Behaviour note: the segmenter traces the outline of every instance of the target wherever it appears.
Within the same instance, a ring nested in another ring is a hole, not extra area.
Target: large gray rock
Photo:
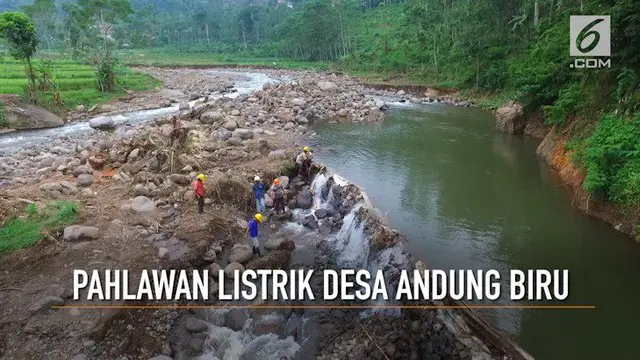
[[[195,318],[188,318],[186,322],[185,326],[188,331],[192,333],[197,333],[206,331],[208,328],[207,324],[200,320]]]
[[[235,137],[239,138],[243,140],[251,139],[254,137],[254,133],[251,130],[247,129],[242,129],[238,128],[240,129],[235,129],[233,132],[233,137]]]
[[[321,81],[323,82],[318,82],[317,84],[320,89],[324,91],[338,91],[338,87],[337,86],[334,82],[328,81]]]
[[[236,270],[238,270],[240,275],[241,274],[243,273],[245,269],[243,265],[241,263],[235,262],[231,262],[226,266],[224,270],[225,276],[230,277],[228,278],[233,278]]]
[[[226,129],[222,128],[223,129],[219,129],[215,134],[215,136],[218,140],[222,141],[225,141],[231,138],[233,134],[232,132]]]
[[[4,116],[10,128],[21,130],[26,129],[33,129],[57,127],[61,126],[65,123],[60,117],[40,107],[23,102],[18,96],[6,95],[0,97],[0,100],[4,102]]]
[[[93,175],[85,174],[81,174],[77,177],[76,181],[78,187],[89,187],[93,184],[94,180]]]
[[[243,329],[244,325],[249,318],[246,310],[239,308],[232,308],[226,313],[225,318],[225,326],[235,331],[239,331]]]
[[[116,127],[116,122],[112,119],[114,118],[101,116],[90,120],[89,122],[89,126],[94,129],[103,130],[107,130],[112,129]]]
[[[238,125],[236,121],[231,119],[227,120],[226,120],[222,126],[225,129],[231,131],[238,129]]]
[[[509,134],[523,134],[526,124],[523,107],[517,103],[512,102],[498,109],[495,114],[496,122],[496,129],[497,131]]]
[[[190,109],[190,105],[189,102],[185,101],[181,102],[180,102],[179,106],[179,110],[181,111]]]
[[[292,104],[301,108],[303,108],[306,106],[306,102],[304,99],[296,98],[295,98],[291,100],[291,102]]]
[[[84,165],[82,165],[75,168],[74,167],[73,174],[74,176],[78,176],[82,174],[92,175],[93,174],[93,170],[91,167]]]
[[[72,242],[77,241],[82,241],[93,240],[99,237],[100,230],[96,227],[77,225],[72,225],[66,227],[63,232],[63,240]]]
[[[309,209],[312,207],[313,203],[313,195],[311,191],[307,189],[306,189],[302,191],[297,195],[296,200],[297,206],[303,209]]]
[[[224,118],[224,114],[219,110],[212,110],[210,111],[204,112],[200,117],[200,122],[204,124],[212,124]]]
[[[131,208],[134,212],[142,214],[146,214],[150,213],[154,211],[156,206],[152,200],[145,196],[139,196],[134,198],[131,204]]]
[[[229,262],[245,263],[252,259],[253,255],[253,249],[248,245],[235,244],[230,252],[229,258]]]

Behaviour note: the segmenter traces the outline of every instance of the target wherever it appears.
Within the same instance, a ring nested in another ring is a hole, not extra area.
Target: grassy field
[[[0,227],[0,252],[12,251],[36,244],[44,238],[47,232],[58,229],[62,226],[73,224],[77,221],[78,209],[77,203],[69,201],[58,201],[44,205],[40,210],[35,204],[31,204],[26,208],[23,216],[9,221]]]
[[[331,64],[327,62],[310,62],[271,58],[259,58],[245,57],[240,55],[201,53],[180,53],[175,50],[169,50],[168,49],[141,49],[121,51],[118,54],[120,60],[127,65],[162,66],[247,66],[266,67],[282,69],[315,70],[328,70]]]
[[[124,89],[135,91],[147,90],[160,85],[160,82],[149,76],[135,73],[125,68],[118,69],[119,74],[118,81],[118,90],[112,93],[100,93],[97,89],[96,71],[93,67],[68,60],[57,58],[37,59],[33,62],[36,68],[41,67],[49,60],[52,76],[58,84],[63,104],[62,109],[51,109],[56,110],[71,109],[80,104],[91,106],[97,103],[105,102],[124,94]],[[6,57],[0,57],[0,94],[16,94],[23,95],[27,80],[22,62]]]

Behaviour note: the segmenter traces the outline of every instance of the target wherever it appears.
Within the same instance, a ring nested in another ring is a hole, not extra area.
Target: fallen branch
[[[3,288],[0,288],[0,291],[25,291],[25,289],[14,287],[7,287]]]
[[[386,354],[383,350],[378,344],[367,331],[364,327],[358,319],[358,323],[367,336],[372,342],[380,351],[386,360],[389,360],[388,356]]]

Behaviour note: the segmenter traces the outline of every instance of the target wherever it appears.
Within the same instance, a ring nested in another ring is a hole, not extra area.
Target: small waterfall
[[[370,251],[369,240],[364,236],[363,225],[356,216],[358,211],[362,205],[358,204],[352,210],[343,220],[343,225],[332,241],[338,255],[337,263],[341,266],[347,268],[366,268]]]

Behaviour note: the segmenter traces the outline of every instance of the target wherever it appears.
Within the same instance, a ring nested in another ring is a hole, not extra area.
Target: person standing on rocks
[[[256,200],[256,207],[258,212],[260,213],[264,213],[266,209],[265,206],[265,201],[264,197],[265,191],[265,186],[260,177],[255,175],[254,182],[252,189],[254,193]]]
[[[253,219],[248,222],[247,233],[249,235],[250,245],[252,246],[254,254],[261,256],[260,251],[258,237],[258,225],[262,222],[263,218],[262,214],[258,213],[255,214]]]
[[[196,199],[197,205],[198,213],[202,214],[204,210],[204,195],[205,197],[204,182],[206,178],[207,177],[203,174],[198,174],[196,180],[194,183],[194,194]]]
[[[298,175],[303,177],[309,179],[309,173],[313,156],[311,149],[307,146],[305,146],[302,152],[298,155],[296,159],[296,163],[298,168]]]
[[[273,184],[271,191],[271,196],[273,200],[273,205],[276,211],[276,214],[280,214],[280,213],[285,211],[284,190],[278,178],[275,178]]]

